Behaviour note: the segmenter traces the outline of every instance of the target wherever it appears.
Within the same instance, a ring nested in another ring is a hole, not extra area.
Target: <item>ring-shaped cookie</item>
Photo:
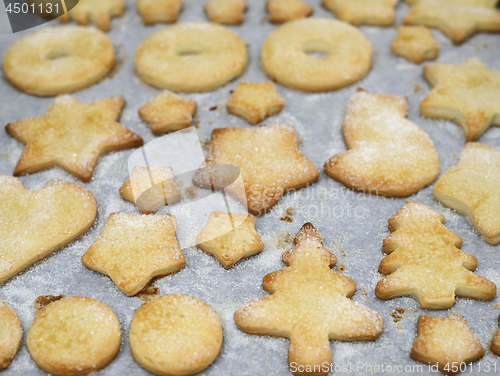
[[[265,73],[272,79],[284,86],[308,92],[321,92],[335,90],[351,85],[364,77],[369,71],[371,67],[372,50],[371,43],[361,32],[354,27],[341,21],[315,18],[309,18],[287,22],[275,30],[266,38],[261,51],[261,66]],[[319,57],[309,54],[318,53],[325,56]]]
[[[44,96],[50,96],[73,92],[90,86],[106,76],[115,65],[115,54],[111,40],[102,32],[88,28],[76,26],[61,26],[41,30],[25,36],[11,45],[6,52],[3,61],[4,72],[9,81],[18,88],[29,93]]]
[[[242,39],[226,27],[209,23],[197,22],[171,26],[154,33],[144,40],[136,51],[135,64],[137,74],[146,82],[156,87],[178,92],[201,92],[213,90],[242,75],[246,68],[248,61],[248,56],[245,44]]]

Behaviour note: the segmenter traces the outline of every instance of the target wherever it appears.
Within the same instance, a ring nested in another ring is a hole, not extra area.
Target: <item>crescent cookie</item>
[[[268,0],[266,3],[266,8],[269,14],[269,21],[272,23],[281,23],[310,16],[313,11],[313,7],[301,0]]]
[[[7,50],[3,59],[3,66],[6,78],[17,88],[28,93],[43,96],[51,96],[73,92],[89,87],[107,75],[115,65],[115,55],[112,42],[106,35],[99,31],[81,27],[60,26],[37,31],[23,37],[12,44]]]
[[[137,12],[142,17],[144,24],[149,25],[160,23],[172,23],[176,22],[179,14],[183,7],[183,0],[138,0],[136,3]]]
[[[6,304],[0,300],[0,371],[8,367],[20,348],[22,336],[22,329],[18,318],[14,311]]]
[[[321,92],[335,90],[351,85],[363,78],[371,68],[372,52],[371,43],[358,29],[344,22],[328,19],[308,18],[287,22],[280,26],[268,35],[262,47],[261,54],[261,67],[270,78],[280,84],[291,88],[308,92]],[[309,55],[311,53],[323,53],[325,57],[317,57]]]
[[[247,5],[244,0],[211,0],[205,4],[204,9],[208,16],[211,22],[222,24],[233,25],[239,25],[243,23],[244,15]]]
[[[27,336],[27,346],[31,356],[39,368],[46,372],[56,376],[76,376],[85,375],[103,368],[110,364],[119,353],[121,340],[121,333],[120,324],[114,312],[105,304],[88,297],[67,297],[49,304],[35,317]]]
[[[440,46],[437,40],[434,39],[431,32],[428,28],[420,26],[404,26],[397,28],[397,36],[391,44],[391,49],[394,55],[401,56],[414,63],[419,64],[426,60],[434,60],[438,57]]]
[[[246,68],[248,61],[248,54],[245,44],[242,39],[226,27],[210,23],[194,22],[174,25],[154,33],[144,40],[136,51],[135,64],[137,74],[146,82],[156,87],[178,92],[201,92],[213,90],[242,75]]]
[[[223,336],[222,327],[217,313],[205,303],[199,299],[183,294],[166,294],[150,301],[141,306],[135,313],[130,326],[129,338],[131,355],[137,363],[148,371],[158,376],[187,376],[194,375],[204,370],[218,357],[222,344]]]
[[[391,26],[394,21],[395,7],[399,0],[323,0],[322,5],[336,15],[338,19],[356,25]]]
[[[343,129],[344,139],[348,150],[333,156],[325,164],[325,174],[349,188],[362,192],[389,197],[405,197],[417,192],[434,181],[438,176],[440,167],[438,154],[431,140],[425,132],[415,124],[406,119],[408,109],[406,97],[375,94],[359,89],[350,99],[346,107],[346,113],[343,123]]]

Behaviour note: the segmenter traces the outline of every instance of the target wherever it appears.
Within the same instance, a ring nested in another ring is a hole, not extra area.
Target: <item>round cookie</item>
[[[15,356],[21,344],[22,335],[22,331],[20,323],[14,311],[6,304],[0,301],[0,371],[5,368],[8,367]]]
[[[5,75],[12,84],[21,90],[41,96],[50,96],[73,92],[90,86],[106,76],[115,64],[115,55],[112,41],[102,32],[88,28],[75,26],[62,26],[39,30],[18,40],[9,47],[4,55],[3,64]]]
[[[213,90],[242,75],[246,68],[248,61],[248,55],[245,44],[238,36],[226,27],[209,23],[198,22],[174,25],[154,33],[144,40],[138,48],[135,57],[135,65],[137,74],[146,82],[156,87],[178,92],[201,92]]]
[[[88,297],[68,297],[49,304],[35,317],[27,336],[27,343],[28,349],[35,363],[45,372],[58,376],[76,376],[85,375],[106,367],[116,356],[120,350],[121,334],[120,323],[112,310],[105,304]]]
[[[288,22],[271,32],[264,43],[261,52],[261,66],[265,73],[272,79],[282,85],[295,89],[310,92],[321,92],[335,90],[351,85],[364,77],[369,71],[371,67],[372,51],[371,43],[361,32],[354,27],[341,21],[316,18],[309,18]],[[319,57],[308,55],[312,53],[322,53],[325,57]]]
[[[221,348],[223,336],[221,324],[219,318],[214,310],[201,300],[184,294],[166,294],[143,305],[137,310],[131,323],[129,335],[131,355],[138,364],[150,372],[158,376],[193,375],[202,371],[210,365],[218,356]]]

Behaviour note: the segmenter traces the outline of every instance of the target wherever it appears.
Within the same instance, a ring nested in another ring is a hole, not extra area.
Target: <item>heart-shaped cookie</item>
[[[0,285],[25,269],[75,240],[85,233],[94,223],[96,216],[96,201],[91,192],[78,184],[67,182],[58,182],[49,184],[39,189],[32,191],[27,190],[17,178],[6,175],[0,175]]]

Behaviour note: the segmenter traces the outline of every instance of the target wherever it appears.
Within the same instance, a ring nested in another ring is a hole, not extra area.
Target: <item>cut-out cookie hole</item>
[[[68,57],[72,53],[71,49],[64,47],[60,47],[62,48],[56,48],[48,52],[47,56],[46,57],[47,59],[53,61],[62,59]]]
[[[177,55],[184,57],[192,56],[197,55],[203,52],[204,50],[205,49],[201,46],[193,45],[186,45],[182,46],[179,46],[176,50]]]
[[[332,53],[332,49],[331,46],[322,41],[308,41],[302,45],[302,51],[309,56],[317,58],[322,58],[326,57]]]

